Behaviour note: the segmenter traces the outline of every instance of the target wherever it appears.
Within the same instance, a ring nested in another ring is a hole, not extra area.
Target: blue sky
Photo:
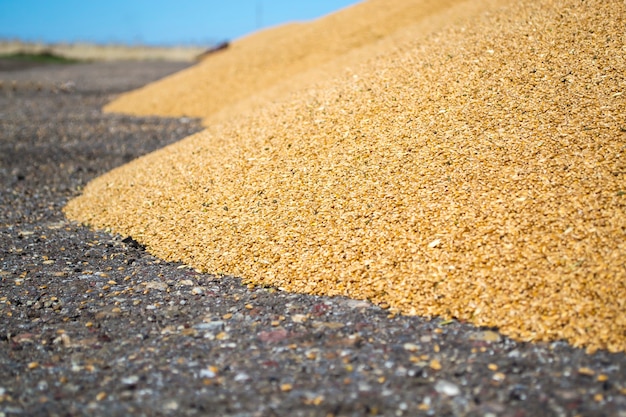
[[[0,40],[16,39],[48,43],[61,42],[81,42],[169,45],[208,45],[225,40],[232,40],[259,29],[290,21],[313,19],[358,2],[357,0],[179,0],[0,0]]]

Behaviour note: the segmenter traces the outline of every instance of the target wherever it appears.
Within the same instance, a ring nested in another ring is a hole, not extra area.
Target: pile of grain
[[[82,196],[70,202],[65,211],[70,218],[135,237],[161,258],[181,261],[210,272],[234,274],[255,283],[278,286],[290,291],[348,296],[385,304],[402,313],[459,318],[481,326],[496,326],[505,334],[527,341],[566,339],[575,346],[626,352],[626,120],[625,3],[621,0],[530,0],[497,7],[498,1],[461,23],[434,31],[416,23],[392,35],[394,49],[372,44],[356,55],[351,70],[252,111],[233,111],[201,133],[131,163],[91,182]],[[206,77],[200,66],[181,75],[178,82],[193,84]],[[387,1],[371,1],[366,4],[384,9]]]
[[[459,4],[463,4],[465,0],[370,0],[345,9],[318,20],[307,23],[295,23],[266,30],[232,43],[225,53],[217,53],[209,56],[197,66],[127,94],[105,106],[105,112],[118,112],[136,115],[186,116],[205,118],[253,94],[261,92],[285,81],[298,74],[324,64],[353,50],[377,42],[404,27],[434,18],[439,13]],[[288,90],[294,88],[289,82]]]

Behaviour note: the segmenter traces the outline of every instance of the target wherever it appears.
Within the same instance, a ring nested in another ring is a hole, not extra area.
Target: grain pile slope
[[[122,96],[105,107],[105,112],[119,112],[137,115],[186,116],[205,118],[238,101],[282,82],[299,73],[323,64],[349,51],[374,42],[391,34],[403,27],[427,19],[434,14],[464,2],[464,0],[371,0],[353,6],[309,23],[295,23],[266,30],[234,42],[228,49],[212,55],[194,67]]]
[[[625,3],[620,0],[539,0],[522,2],[472,19],[469,23],[427,35],[410,26],[401,33],[406,46],[373,59],[354,76],[347,76],[303,92],[286,103],[269,105],[249,114],[233,114],[230,122],[217,124],[203,132],[103,176],[86,187],[84,195],[67,204],[68,217],[135,237],[161,258],[182,261],[208,271],[230,273],[256,282],[309,293],[338,294],[384,303],[404,313],[460,318],[482,326],[496,326],[505,334],[528,341],[566,339],[576,346],[626,352],[626,120]]]

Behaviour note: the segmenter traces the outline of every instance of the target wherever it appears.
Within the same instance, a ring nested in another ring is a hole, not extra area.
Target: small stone
[[[503,381],[506,377],[507,376],[503,373],[501,372],[497,372],[493,374],[492,379],[495,381],[499,382]]]
[[[215,378],[217,375],[218,370],[215,366],[211,366],[206,369],[202,369],[198,375],[202,378]]]
[[[512,358],[517,358],[521,357],[521,354],[519,350],[515,349],[516,350],[513,350],[507,354],[507,357]]]
[[[280,390],[284,392],[287,392],[292,390],[293,389],[293,385],[289,383],[285,383],[280,385]]]
[[[163,409],[167,411],[177,411],[179,408],[179,403],[175,400],[169,400],[163,404]]]
[[[304,323],[308,319],[308,315],[300,314],[293,314],[295,315],[291,316],[291,320],[296,323]]]
[[[105,399],[107,397],[107,393],[103,391],[101,391],[96,395],[96,399],[97,401],[101,401]]]
[[[322,395],[315,395],[317,394],[310,392],[308,392],[304,394],[303,403],[306,405],[313,405],[317,406],[321,404],[324,400],[324,396]]]
[[[288,334],[287,330],[280,328],[275,330],[269,331],[263,331],[258,334],[257,337],[260,341],[265,342],[273,343],[274,342],[278,342],[287,338]]]
[[[460,388],[455,384],[451,382],[444,380],[438,380],[433,388],[440,394],[452,397],[460,394]]]
[[[165,327],[161,329],[160,334],[163,335],[168,335],[175,334],[177,330],[176,329],[174,326],[170,325],[169,326],[165,326]]]
[[[236,382],[244,382],[250,380],[250,376],[246,373],[244,372],[242,372],[235,375],[234,380]]]
[[[204,289],[204,288],[197,286],[191,289],[191,293],[194,295],[201,295],[205,292]]]
[[[403,347],[406,351],[413,352],[418,351],[420,347],[417,345],[413,343],[405,343],[403,346]]]
[[[348,299],[343,301],[343,304],[350,308],[356,309],[365,308],[369,308],[373,305],[369,302],[364,300]]]
[[[198,333],[196,329],[194,328],[185,328],[181,330],[180,333],[183,336],[187,336],[194,337],[198,336]]]
[[[226,340],[230,337],[228,333],[222,331],[216,335],[216,339],[219,340]]]
[[[35,335],[31,333],[20,333],[12,338],[12,342],[20,344],[25,343],[34,343],[35,337]]]
[[[483,341],[491,343],[496,343],[501,341],[501,336],[496,332],[488,330],[484,331],[474,332],[468,336],[469,340],[478,341]]]
[[[131,375],[131,376],[124,377],[120,380],[122,384],[129,386],[135,385],[139,380],[139,376],[135,375]]]
[[[144,283],[145,288],[148,289],[154,289],[159,291],[163,291],[167,290],[168,287],[166,283],[159,281],[152,281]]]
[[[213,331],[219,331],[223,329],[225,324],[224,321],[207,321],[209,322],[204,322],[193,325],[193,328],[200,331],[204,330]]]
[[[578,369],[578,373],[582,375],[589,376],[593,376],[595,373],[596,372],[592,369],[588,367],[582,367]]]
[[[344,324],[339,322],[313,322],[312,325],[315,328],[327,328],[333,330],[338,329],[344,327]]]

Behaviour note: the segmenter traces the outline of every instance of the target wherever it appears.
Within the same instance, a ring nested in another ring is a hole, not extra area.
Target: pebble
[[[220,331],[224,329],[225,323],[224,321],[207,321],[209,322],[204,322],[192,325],[195,329],[200,331],[204,330],[213,331]]]
[[[440,394],[448,396],[455,396],[460,394],[461,392],[460,388],[455,384],[446,380],[438,380],[435,384],[434,389]]]
[[[332,330],[339,329],[345,326],[345,324],[340,322],[313,322],[311,323],[314,328],[327,328]]]
[[[370,302],[362,300],[354,299],[347,299],[342,301],[343,304],[350,308],[355,309],[359,309],[370,308],[374,306],[370,303]]]
[[[501,342],[502,339],[499,333],[492,331],[488,330],[486,331],[472,332],[468,337],[469,340],[482,341],[493,343]]]
[[[499,382],[503,381],[506,377],[507,376],[503,373],[501,372],[497,372],[493,374],[492,377],[493,380]]]
[[[202,378],[213,378],[217,375],[216,371],[213,367],[209,367],[211,368],[203,369],[199,372],[199,376]]]
[[[308,320],[308,315],[300,314],[295,314],[291,316],[291,320],[295,323],[303,323]]]
[[[130,386],[135,385],[139,380],[140,379],[139,376],[135,375],[130,375],[132,376],[129,376],[121,378],[120,382],[125,385]]]
[[[243,372],[239,372],[241,373],[236,374],[234,378],[234,381],[237,382],[244,382],[250,380],[250,376],[247,373]]]
[[[191,293],[194,295],[199,295],[204,294],[205,291],[204,288],[197,286],[193,288],[192,287]]]
[[[593,376],[595,373],[596,372],[592,369],[588,367],[582,367],[578,369],[578,373],[582,375],[589,376]]]
[[[163,405],[163,409],[166,411],[171,411],[169,412],[176,411],[180,408],[178,407],[180,407],[178,402],[175,400],[168,400],[170,401],[166,401]]]
[[[159,281],[152,281],[144,283],[145,288],[148,289],[154,289],[160,291],[166,291],[168,287],[166,283]]]
[[[270,343],[274,343],[283,340],[288,337],[288,332],[284,329],[280,328],[275,330],[269,331],[264,331],[260,332],[257,336],[260,341]]]
[[[405,343],[403,346],[403,347],[406,351],[413,352],[417,351],[421,348],[419,346],[413,343]]]

